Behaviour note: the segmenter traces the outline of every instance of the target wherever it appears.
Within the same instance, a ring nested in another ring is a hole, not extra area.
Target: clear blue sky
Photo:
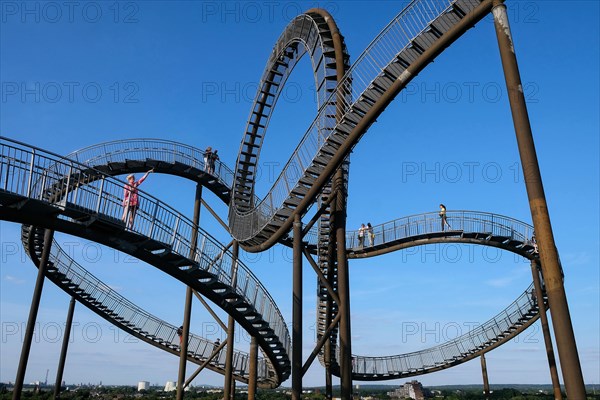
[[[277,38],[291,18],[312,6],[326,7],[337,20],[353,61],[406,2],[369,1],[327,2],[76,2],[2,2],[0,31],[0,134],[62,154],[103,141],[138,137],[167,138],[204,148],[209,145],[218,149],[222,160],[233,166],[258,79]],[[438,58],[397,98],[359,144],[352,155],[348,222],[350,229],[367,222],[379,223],[414,213],[435,211],[440,201],[452,209],[490,211],[531,222],[491,17],[485,19]],[[599,4],[595,1],[508,1],[509,13],[557,245],[565,271],[565,283],[586,383],[600,383],[599,168]],[[490,318],[511,302],[531,281],[529,265],[510,254],[468,246],[435,246],[351,262],[353,353],[369,355],[397,354],[432,346]],[[177,358],[121,334],[89,310],[76,308],[75,327],[64,377],[65,381],[131,385],[142,379],[162,384],[177,377]],[[108,248],[60,234],[57,238],[93,273],[149,311],[176,325],[181,321],[185,287],[147,265]],[[2,325],[0,381],[14,381],[36,271],[19,246],[19,225],[1,223],[0,316]],[[268,171],[282,166],[315,115],[314,90],[308,60],[303,60],[293,73],[272,120],[261,157],[263,172],[257,194],[264,194],[273,181]],[[549,383],[541,331],[538,322],[531,330],[487,356],[490,383]],[[39,315],[39,336],[33,345],[26,381],[43,380],[47,369],[53,382],[69,297],[51,283],[46,283]],[[278,246],[263,254],[243,254],[243,259],[263,281],[291,324],[291,251]],[[190,216],[195,185],[177,178],[154,175],[142,187]],[[479,362],[475,362],[417,378],[425,384],[480,383]],[[305,267],[304,355],[309,355],[314,341],[315,275]],[[192,330],[211,339],[224,336],[198,302],[194,304]],[[201,225],[225,243],[229,237],[205,211]],[[316,363],[306,376],[305,385],[324,384],[323,369]],[[206,371],[194,382],[222,385],[222,377]],[[206,200],[225,218],[227,208],[209,193]],[[247,335],[239,333],[237,349],[248,349]]]

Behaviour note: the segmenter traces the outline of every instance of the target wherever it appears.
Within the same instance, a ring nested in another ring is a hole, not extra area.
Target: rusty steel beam
[[[13,390],[12,400],[20,400],[26,371],[38,312],[42,293],[45,275],[47,269],[51,246],[54,234],[54,230],[46,229],[44,235],[44,240],[42,253],[39,262],[38,271],[27,324],[23,341],[22,349]]]
[[[552,228],[533,137],[520,77],[515,50],[505,5],[501,0],[494,0],[492,12],[511,110],[532,218],[538,244],[539,253],[554,330],[567,396],[571,399],[586,399],[585,387],[566,295],[563,283],[563,278]]]
[[[535,294],[536,295],[535,300],[538,305],[541,324],[548,361],[555,400],[562,400],[562,394],[557,369],[552,340],[549,328],[548,319],[546,313],[546,309],[539,271],[538,264],[536,261],[532,261],[531,264]]]
[[[180,354],[178,378],[177,385],[176,400],[182,400],[184,395],[184,383],[186,371],[190,324],[192,305],[192,295],[193,291],[191,287],[187,286],[185,298],[183,322],[183,332],[180,338]],[[197,183],[195,193],[193,217],[192,221],[193,225],[191,241],[190,258],[194,259],[197,243],[199,225],[200,213],[202,201],[202,185]]]
[[[62,384],[62,381],[68,347],[71,331],[74,312],[76,300],[72,296],[69,305],[67,317],[65,325],[65,329],[59,362],[55,383],[54,392],[54,398],[57,399],[60,397],[60,393]]]
[[[293,299],[292,304],[293,308],[292,323],[292,396],[292,400],[300,400],[302,391],[302,285],[302,250],[303,246],[302,239],[302,224],[300,214],[294,215],[293,234]]]

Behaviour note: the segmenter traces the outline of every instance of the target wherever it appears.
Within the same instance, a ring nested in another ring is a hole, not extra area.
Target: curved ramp
[[[535,258],[533,240],[534,233],[532,226],[510,217],[492,213],[462,210],[457,211],[447,211],[446,216],[452,228],[443,229],[440,216],[435,212],[414,215],[401,218],[372,227],[375,237],[372,247],[366,239],[364,247],[358,245],[358,231],[347,231],[346,242],[349,258],[361,258],[379,255],[417,245],[448,242],[477,244],[498,247],[530,259]]]
[[[410,353],[384,357],[373,357],[353,356],[353,378],[358,380],[373,381],[396,379],[425,374],[449,368],[471,360],[505,343],[526,329],[539,318],[539,306],[532,298],[533,283],[519,297],[504,310],[488,321],[475,329],[443,344],[427,349]]]
[[[0,142],[1,155],[0,166],[0,215],[2,219],[49,228],[86,238],[109,246],[139,258],[160,269],[203,294],[233,316],[238,323],[256,337],[259,344],[272,365],[277,385],[289,376],[290,366],[288,353],[290,344],[288,331],[281,314],[267,291],[242,262],[234,262],[231,253],[204,231],[199,230],[196,251],[191,252],[192,222],[158,200],[140,191],[140,205],[134,229],[126,231],[120,219],[122,183],[107,176],[89,176],[89,167],[34,147],[3,138]],[[233,275],[237,275],[236,284],[232,285]]]

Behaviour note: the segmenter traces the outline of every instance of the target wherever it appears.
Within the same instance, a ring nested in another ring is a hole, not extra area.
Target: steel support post
[[[485,354],[480,355],[482,372],[483,382],[483,392],[485,400],[489,399],[490,393],[489,383],[486,363]]]
[[[350,302],[349,275],[346,248],[346,184],[342,167],[343,161],[333,176],[332,194],[336,195],[333,216],[333,226],[335,233],[336,243],[338,282],[338,295],[339,299],[338,310],[340,314],[339,332],[340,342],[340,375],[341,399],[346,400],[352,398],[352,362],[351,339]],[[327,21],[332,34],[336,60],[336,73],[337,83],[342,82],[346,72],[346,66],[343,58],[343,39],[333,19],[330,15]],[[350,94],[341,89],[336,96],[336,122],[341,121],[348,105],[345,97]]]
[[[233,354],[234,346],[235,320],[230,314],[228,318],[227,340],[227,344],[225,368],[224,393],[224,399],[229,400],[234,393],[235,393],[233,389],[235,384],[233,378]],[[232,247],[232,287],[235,288],[237,280],[237,262],[239,254],[239,243],[235,240]]]
[[[342,169],[340,167],[334,176],[334,183],[333,187],[336,194],[336,211],[334,219],[336,235],[338,279],[338,294],[340,302],[338,305],[338,311],[341,315],[339,328],[340,348],[340,373],[341,399],[348,400],[352,398],[352,363],[351,340],[350,303],[349,272],[346,250],[346,210],[345,183]]]
[[[62,383],[64,369],[70,336],[72,325],[73,316],[76,302],[74,297],[71,297],[69,305],[62,345],[57,372],[55,383],[54,392],[54,398],[57,399],[60,397],[60,394]]]
[[[331,337],[325,342],[323,350],[324,354],[325,374],[325,395],[326,399],[331,400],[333,397],[333,387],[331,365],[332,342],[333,344],[338,338],[329,336]],[[337,256],[335,244],[336,242],[336,234],[334,229],[330,229],[328,247],[328,259],[327,274],[326,278],[329,284],[329,287],[333,287],[335,277],[334,272],[334,268],[336,264]],[[328,290],[326,306],[326,319],[325,324],[327,328],[330,325],[332,320],[333,300]],[[334,228],[336,200],[330,203],[330,228]],[[331,196],[335,195],[332,191]]]
[[[249,367],[248,390],[248,400],[255,400],[256,395],[257,381],[257,364],[258,354],[257,341],[255,337],[251,337],[249,356]]]
[[[302,388],[302,295],[302,237],[302,224],[300,214],[295,214],[293,226],[293,312],[292,351],[292,400],[298,400],[301,398]]]
[[[554,239],[533,138],[511,33],[505,5],[499,0],[495,0],[492,12],[505,78],[527,192],[538,245],[540,258],[558,350],[567,396],[571,399],[583,400],[587,398],[573,329],[570,316],[557,250]]]
[[[535,291],[535,300],[538,306],[541,324],[541,328],[543,333],[548,362],[555,400],[562,400],[562,396],[553,347],[552,340],[550,333],[548,321],[544,299],[543,290],[539,273],[537,261],[532,261],[531,266]]]
[[[47,228],[44,233],[44,247],[39,262],[38,273],[33,295],[27,324],[19,363],[12,396],[13,400],[20,399],[30,351],[42,293],[43,285],[52,243],[54,231]]]
[[[184,383],[185,379],[187,358],[189,338],[189,332],[191,315],[193,291],[189,285],[186,289],[183,324],[183,331],[181,336],[180,351],[180,357],[177,387],[176,400],[182,400],[184,395]],[[197,243],[202,195],[202,185],[197,183],[195,195],[193,218],[193,225],[191,241],[190,258],[195,260],[195,255]]]

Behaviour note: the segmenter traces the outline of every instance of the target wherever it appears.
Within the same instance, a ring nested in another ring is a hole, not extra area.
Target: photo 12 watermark
[[[140,3],[136,1],[1,1],[0,6],[0,19],[2,23],[43,24],[53,24],[64,23],[71,24],[82,23],[95,24],[103,22],[118,24],[134,24],[140,22]]]
[[[0,103],[11,103],[34,104],[47,103],[51,104],[60,103],[88,103],[93,104],[103,102],[107,102],[127,104],[135,104],[140,102],[140,86],[135,82],[116,82],[105,83],[94,81],[83,82],[79,81],[49,81],[45,82],[39,81],[2,81],[0,88]]]

